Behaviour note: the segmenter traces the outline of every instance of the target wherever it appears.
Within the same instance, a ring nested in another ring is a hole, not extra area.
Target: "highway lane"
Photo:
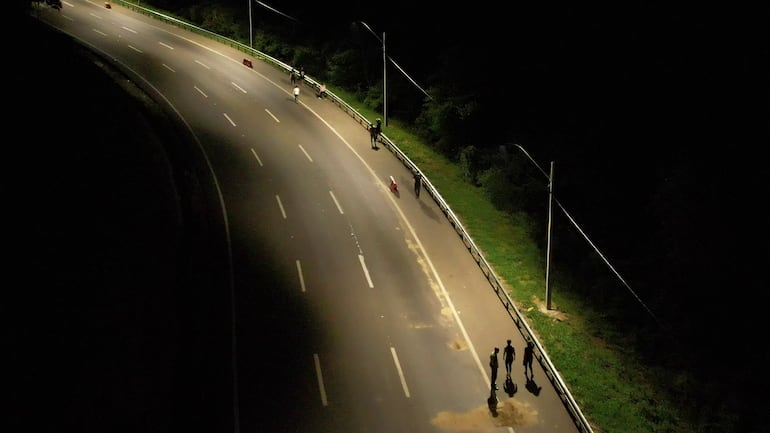
[[[537,396],[524,388],[523,375],[513,371],[520,390],[509,400],[499,391],[498,417],[491,416],[485,402],[489,392],[486,356],[493,345],[502,347],[506,338],[513,339],[520,360],[523,350],[522,338],[450,225],[427,195],[417,199],[411,191],[410,175],[387,150],[372,151],[365,130],[331,103],[315,99],[306,87],[297,105],[292,101],[287,74],[255,61],[253,70],[241,65],[242,53],[120,8],[106,10],[101,3],[67,2],[61,13],[45,14],[40,18],[108,53],[149,81],[175,107],[199,139],[213,167],[226,208],[232,248],[237,336],[238,415],[242,431],[323,431],[355,432],[514,431],[518,432],[577,431],[541,370],[535,366],[535,376],[544,382]],[[387,179],[392,174],[402,186],[398,195],[387,190]]]

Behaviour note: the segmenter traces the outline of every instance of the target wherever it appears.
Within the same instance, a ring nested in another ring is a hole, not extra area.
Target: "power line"
[[[604,255],[593,242],[556,198],[554,196],[554,201],[572,224],[594,250],[623,285],[642,306],[659,326],[663,329],[667,329],[654,313],[644,302],[630,286]],[[505,143],[518,147],[537,168],[550,182],[550,176],[529,154],[523,147],[515,143]]]

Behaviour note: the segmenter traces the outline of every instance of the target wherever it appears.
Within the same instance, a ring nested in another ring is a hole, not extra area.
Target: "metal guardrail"
[[[378,140],[413,173],[420,173],[424,190],[428,192],[444,214],[470,253],[527,342],[532,342],[534,346],[534,355],[542,365],[545,372],[581,433],[593,433],[592,428],[544,349],[508,294],[494,271],[450,207],[430,181],[412,160],[399,149],[397,145],[385,135],[381,133]],[[296,69],[292,66],[239,42],[214,33],[181,20],[123,0],[113,0],[113,2],[161,21],[173,24],[216,41],[235,48],[257,59],[268,63],[283,70],[287,74]],[[354,119],[366,129],[372,126],[371,122],[346,102],[327,89],[326,97]],[[317,91],[321,84],[305,74],[303,81]]]

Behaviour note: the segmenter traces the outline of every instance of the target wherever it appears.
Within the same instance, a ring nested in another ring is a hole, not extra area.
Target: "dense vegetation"
[[[442,32],[441,38],[412,30],[421,18],[407,19],[393,30],[392,56],[431,97],[427,97],[394,67],[389,68],[386,134],[404,147],[438,186],[461,178],[468,194],[446,197],[476,236],[519,241],[519,246],[494,247],[487,241],[489,260],[504,269],[514,257],[543,270],[547,215],[546,181],[514,143],[523,146],[541,165],[555,160],[555,193],[583,233],[557,208],[553,231],[552,284],[557,293],[555,308],[568,311],[571,330],[536,311],[528,313],[560,370],[585,373],[579,359],[553,334],[602,346],[590,358],[597,378],[606,369],[615,383],[604,389],[565,373],[597,431],[694,431],[746,432],[767,430],[770,416],[761,394],[770,381],[766,367],[770,354],[764,344],[750,339],[763,325],[756,304],[766,285],[757,271],[764,262],[754,253],[766,232],[763,215],[755,211],[768,193],[768,174],[753,149],[767,143],[767,113],[746,110],[748,100],[767,108],[767,52],[753,48],[763,35],[751,16],[716,15],[716,11],[667,9],[665,14],[651,6],[634,11],[638,19],[619,19],[605,27],[578,26],[569,20],[572,10],[552,13],[555,23],[540,32],[532,22],[511,29],[492,17],[491,32]],[[254,14],[252,34],[243,2],[157,0],[145,2],[226,37],[232,38],[298,67],[374,115],[382,112],[382,53],[374,36],[348,16],[363,12],[328,8],[322,13],[274,4],[296,20],[263,9]],[[534,295],[541,296],[542,275],[529,275],[530,281],[508,274],[514,299],[526,305]],[[479,199],[495,207],[483,216],[472,213],[485,208]],[[601,252],[601,257],[586,241],[584,233]],[[546,31],[565,26],[556,36]],[[479,18],[471,13],[462,23]],[[735,339],[749,339],[739,347]]]

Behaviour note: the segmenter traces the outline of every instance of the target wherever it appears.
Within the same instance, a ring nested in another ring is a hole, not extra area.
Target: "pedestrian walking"
[[[419,172],[415,172],[413,178],[414,176],[414,191],[416,195],[418,199],[420,195],[421,185],[421,175]]]
[[[511,341],[509,338],[506,345],[504,349],[504,361],[506,369],[506,374],[509,378],[511,374],[512,363],[515,359],[515,348],[511,345]]]
[[[299,94],[300,94],[300,90],[298,85],[295,85],[295,86],[293,90],[294,99],[295,103],[298,102]]]
[[[529,371],[533,378],[534,375],[532,368],[533,356],[533,352],[534,346],[532,342],[528,342],[526,347],[524,351],[523,362],[524,367],[525,377],[529,378],[527,371]]]
[[[382,129],[381,119],[377,118],[376,121],[376,125],[370,124],[369,128],[371,145],[373,149],[377,149],[377,141]]]
[[[489,363],[491,370],[491,390],[497,390],[498,388],[496,384],[497,375],[499,363],[498,362],[498,358],[499,348],[495,346],[493,350],[490,354],[490,359]]]
[[[291,84],[296,84],[297,79],[296,72],[292,67],[290,74],[290,78]]]

